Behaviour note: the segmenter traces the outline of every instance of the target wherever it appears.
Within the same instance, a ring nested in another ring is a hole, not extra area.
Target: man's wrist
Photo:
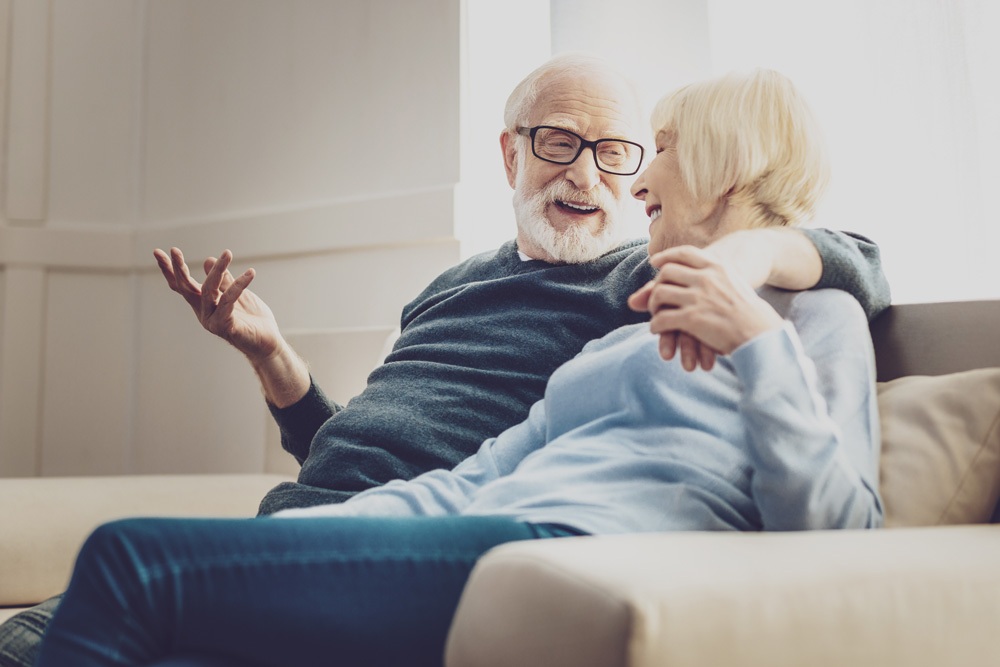
[[[308,392],[311,382],[307,365],[282,338],[276,351],[265,357],[257,359],[250,358],[250,361],[261,383],[266,400],[277,408],[285,408],[297,402]]]

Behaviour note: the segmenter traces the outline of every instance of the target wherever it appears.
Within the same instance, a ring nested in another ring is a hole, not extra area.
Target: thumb
[[[647,310],[651,293],[654,286],[654,281],[650,281],[627,298],[627,305],[633,310],[639,312]]]

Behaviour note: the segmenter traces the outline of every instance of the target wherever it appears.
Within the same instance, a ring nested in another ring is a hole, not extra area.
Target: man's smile
[[[571,213],[581,215],[589,215],[597,212],[601,210],[600,207],[586,204],[565,201],[559,200],[555,200],[555,204],[562,210]]]

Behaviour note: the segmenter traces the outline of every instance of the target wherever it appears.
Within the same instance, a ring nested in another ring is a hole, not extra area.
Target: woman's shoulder
[[[796,292],[791,292],[769,288],[758,291],[760,295],[768,301],[783,318],[791,323],[806,349],[811,351],[810,356],[823,350],[836,352],[848,349],[871,349],[871,341],[867,318],[861,305],[853,296],[841,290],[828,288]]]
[[[867,321],[861,304],[850,294],[838,289],[827,288],[802,291],[790,291],[766,286],[758,289],[758,294],[772,306],[783,318],[796,322],[806,319],[821,319],[858,321],[867,326]]]

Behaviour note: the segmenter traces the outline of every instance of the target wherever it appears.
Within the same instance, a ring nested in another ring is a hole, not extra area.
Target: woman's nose
[[[644,185],[644,181],[645,169],[636,179],[632,185],[630,191],[633,197],[640,200],[644,200],[647,194],[647,190]]]

